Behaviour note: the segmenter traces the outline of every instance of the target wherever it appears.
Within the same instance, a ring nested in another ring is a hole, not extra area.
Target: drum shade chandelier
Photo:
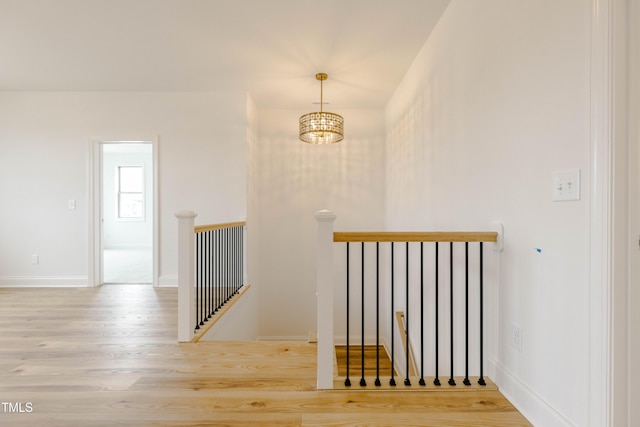
[[[344,120],[342,116],[334,113],[322,111],[323,103],[323,91],[322,82],[328,79],[327,73],[317,73],[316,80],[320,81],[320,111],[306,114],[300,117],[299,122],[299,139],[305,142],[315,144],[329,144],[336,143],[343,140],[343,124]]]

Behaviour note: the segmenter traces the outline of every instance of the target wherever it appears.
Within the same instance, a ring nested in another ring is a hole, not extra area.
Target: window
[[[144,211],[144,175],[142,166],[118,166],[117,171],[117,218],[122,219],[143,219]]]

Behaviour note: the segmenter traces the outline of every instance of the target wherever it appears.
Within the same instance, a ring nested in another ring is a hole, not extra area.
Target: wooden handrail
[[[498,232],[333,232],[333,242],[497,242]]]
[[[195,226],[194,229],[194,233],[199,233],[209,231],[219,230],[221,229],[237,227],[246,225],[246,222],[231,222],[229,223],[215,224]]]

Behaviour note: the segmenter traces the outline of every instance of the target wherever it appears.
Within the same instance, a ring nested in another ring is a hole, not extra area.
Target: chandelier
[[[327,73],[317,73],[316,80],[320,81],[320,111],[306,114],[300,117],[299,122],[299,139],[305,142],[315,144],[329,144],[336,143],[343,140],[343,117],[334,113],[322,111],[323,103],[323,99],[322,82],[328,79]]]

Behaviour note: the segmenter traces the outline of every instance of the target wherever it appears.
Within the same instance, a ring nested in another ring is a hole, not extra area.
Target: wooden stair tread
[[[352,346],[349,346],[349,370],[350,376],[356,375],[360,376],[362,371],[362,346]],[[365,376],[375,376],[376,372],[376,345],[365,345],[364,352],[364,365]],[[339,376],[346,376],[346,345],[339,345],[335,347],[337,367]],[[379,367],[380,373],[390,374],[391,370],[391,361],[384,347],[379,345],[379,352],[380,356]]]

